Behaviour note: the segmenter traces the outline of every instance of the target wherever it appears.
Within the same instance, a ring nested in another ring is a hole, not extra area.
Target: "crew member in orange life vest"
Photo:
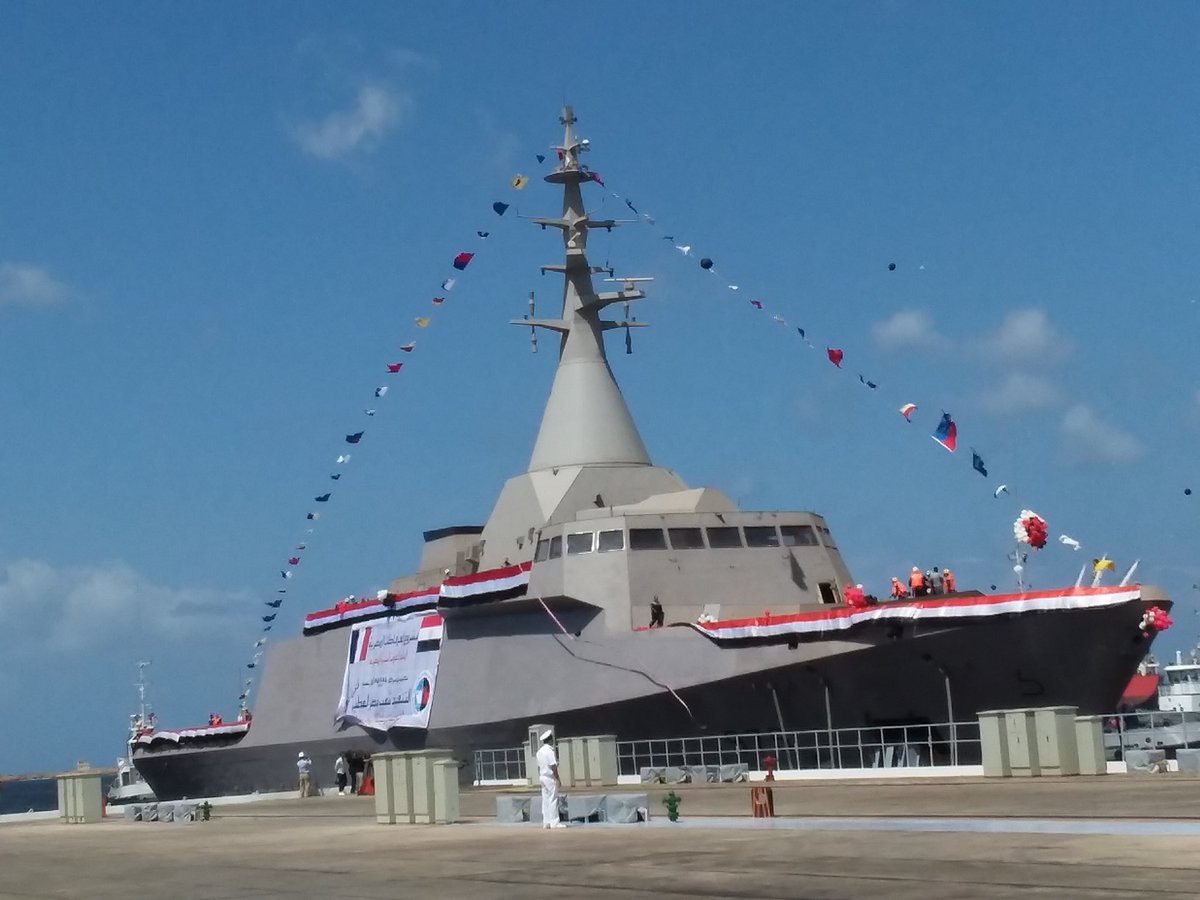
[[[956,585],[953,573],[947,567],[943,571],[943,577],[944,589],[946,593],[954,593],[956,590]]]
[[[914,566],[910,575],[909,584],[913,597],[923,596],[925,592],[925,580],[923,575],[919,568]]]
[[[897,577],[893,576],[891,580],[891,595],[892,599],[902,599],[908,596],[908,592]]]

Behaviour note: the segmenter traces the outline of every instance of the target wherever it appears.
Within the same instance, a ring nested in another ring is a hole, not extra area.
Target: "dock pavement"
[[[495,794],[515,789],[465,789],[462,795],[463,824],[448,826],[385,826],[374,823],[371,797],[278,798],[216,807],[212,822],[134,823],[115,817],[95,825],[65,825],[52,820],[0,824],[0,899],[125,898],[147,893],[215,900],[295,898],[600,898],[858,898],[866,896],[920,900],[959,898],[1194,898],[1200,891],[1200,777],[1159,776],[777,783],[774,789],[776,820],[751,819],[748,785],[654,786],[648,791],[652,822],[642,825],[579,825],[549,832],[532,826],[494,824]],[[682,798],[679,824],[667,823],[660,799],[671,789]]]

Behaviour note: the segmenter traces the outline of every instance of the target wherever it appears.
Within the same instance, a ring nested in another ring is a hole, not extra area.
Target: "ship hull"
[[[560,735],[614,733],[620,740],[974,720],[985,709],[1069,705],[1088,715],[1111,712],[1149,645],[1136,626],[1150,602],[1143,600],[1106,608],[1056,611],[940,625],[872,625],[849,637],[764,646],[719,647],[691,628],[673,628],[616,636],[574,639],[552,630],[514,629],[512,620],[494,634],[486,622],[448,623],[429,728],[372,732],[356,726],[340,729],[333,722],[348,639],[346,630],[297,639],[274,649],[250,734],[234,744],[141,750],[134,761],[159,798],[167,799],[296,789],[296,755],[302,750],[313,759],[316,785],[330,786],[337,755],[429,747],[450,748],[464,764],[463,779],[472,779],[473,750],[520,745],[531,723],[552,723]]]

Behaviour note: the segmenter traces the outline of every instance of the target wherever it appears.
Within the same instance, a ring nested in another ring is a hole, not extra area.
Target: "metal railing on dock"
[[[978,721],[966,722],[848,728],[617,741],[618,768],[621,776],[638,776],[644,768],[745,765],[751,772],[763,769],[769,756],[778,770],[823,770],[930,767],[980,764],[981,751]],[[525,778],[525,752],[523,747],[475,750],[475,779],[477,783],[517,781]]]

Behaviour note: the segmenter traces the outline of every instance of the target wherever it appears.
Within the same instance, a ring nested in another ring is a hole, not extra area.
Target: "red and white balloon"
[[[1020,515],[1014,523],[1013,529],[1015,538],[1018,542],[1025,543],[1036,549],[1041,549],[1046,545],[1048,538],[1048,529],[1045,520],[1031,510],[1026,509],[1021,511]]]

